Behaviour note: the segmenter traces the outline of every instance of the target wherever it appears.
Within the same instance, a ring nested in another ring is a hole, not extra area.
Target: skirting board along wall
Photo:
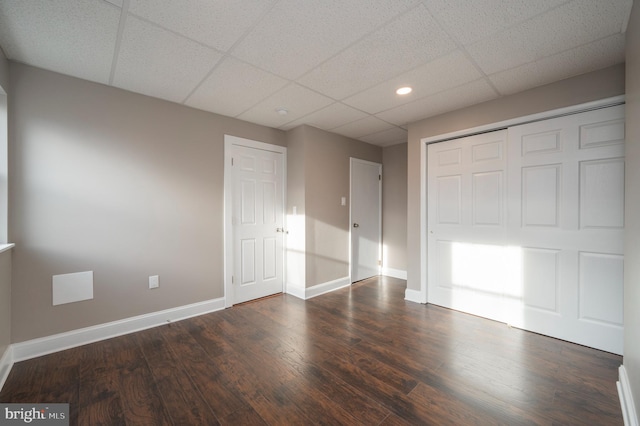
[[[0,390],[1,390],[10,372],[14,362],[12,352],[12,347],[9,345],[0,359]]]
[[[298,298],[304,300],[306,299],[305,294],[306,289],[298,286],[290,285],[292,284],[287,284],[285,293],[286,293],[293,296]]]
[[[634,402],[631,391],[627,374],[624,365],[619,366],[619,380],[617,383],[618,392],[625,426],[638,426],[639,424]]]
[[[423,296],[421,291],[419,290],[407,289],[405,291],[405,300],[410,301],[415,303],[419,303],[426,304],[427,302],[425,298]]]
[[[10,345],[0,360],[0,390],[14,363],[56,352],[115,337],[189,318],[224,309],[224,298],[220,298],[160,311],[67,332],[31,340]]]
[[[382,267],[382,275],[383,275],[404,280],[408,279],[407,278],[407,274],[406,270],[400,270],[386,267]]]
[[[339,279],[320,284],[307,288],[302,288],[288,284],[285,292],[298,298],[305,300],[333,291],[342,288],[347,287],[351,285],[351,281],[350,277],[344,277]],[[383,275],[406,280],[406,271],[385,268],[381,271]],[[420,293],[418,290],[416,293]]]
[[[350,277],[344,277],[339,279],[323,283],[307,288],[303,288],[287,285],[286,293],[301,299],[306,300],[332,291],[352,285],[351,283]]]

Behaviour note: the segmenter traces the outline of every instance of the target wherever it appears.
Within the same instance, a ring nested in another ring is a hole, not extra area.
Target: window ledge
[[[4,244],[0,244],[0,253],[10,250],[14,247],[15,247],[15,244],[13,243],[8,243]]]

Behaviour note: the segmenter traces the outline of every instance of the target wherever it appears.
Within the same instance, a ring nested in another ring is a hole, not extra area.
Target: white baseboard
[[[13,356],[13,350],[11,345],[9,345],[0,359],[0,389],[1,391],[7,378],[12,368],[14,363]]]
[[[350,277],[344,277],[339,279],[327,282],[310,287],[305,289],[305,299],[309,299],[338,289],[350,286],[351,285],[351,281]]]
[[[406,288],[405,293],[405,300],[417,303],[423,304],[427,302],[423,300],[421,291],[419,290],[415,290]]]
[[[286,293],[298,298],[305,300],[339,289],[350,286],[351,282],[350,277],[344,277],[339,279],[323,283],[307,288],[303,288],[292,286],[287,286]]]
[[[302,288],[297,286],[287,285],[286,288],[286,293],[303,300],[305,300],[305,288]]]
[[[381,271],[382,275],[389,276],[395,278],[406,280],[407,280],[407,271],[405,270],[400,270],[391,268],[383,267]]]
[[[58,334],[13,344],[12,349],[13,362],[17,362],[79,346],[115,337],[177,321],[224,309],[224,298],[219,298],[138,316]]]
[[[619,380],[617,383],[617,387],[621,405],[624,422],[624,426],[638,426],[639,424],[634,402],[626,370],[623,364],[619,368]]]

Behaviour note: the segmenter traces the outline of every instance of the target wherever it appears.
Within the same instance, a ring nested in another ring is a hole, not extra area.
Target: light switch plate
[[[149,276],[149,289],[159,288],[159,275]]]

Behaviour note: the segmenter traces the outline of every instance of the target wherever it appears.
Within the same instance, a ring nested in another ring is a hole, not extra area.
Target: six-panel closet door
[[[618,106],[509,128],[508,244],[519,249],[521,279],[514,289],[508,322],[521,328],[620,354],[623,349],[623,261],[624,197],[624,106]]]
[[[502,130],[429,145],[428,152],[428,302],[504,322],[506,318],[504,295],[506,283],[504,256],[504,245],[506,241],[506,162],[507,130]]]
[[[513,127],[504,130],[433,144],[428,147],[428,302],[508,323],[521,328],[616,353],[622,354],[624,188],[624,106],[617,106]]]

